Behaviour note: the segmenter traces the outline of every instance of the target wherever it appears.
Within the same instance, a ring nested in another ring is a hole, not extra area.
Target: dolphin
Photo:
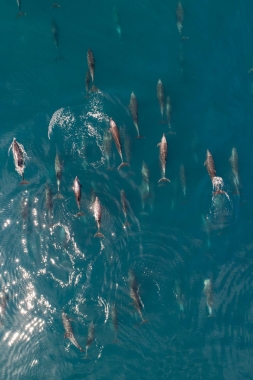
[[[211,180],[213,180],[213,179],[216,175],[216,169],[215,171],[214,161],[212,155],[208,149],[206,155],[206,160],[204,164],[207,168],[208,173]]]
[[[48,215],[50,219],[52,215],[53,204],[52,197],[52,193],[50,188],[48,184],[46,184],[45,191],[45,205],[48,211]]]
[[[130,297],[132,300],[135,308],[140,316],[142,321],[141,324],[147,323],[147,320],[144,320],[142,313],[142,303],[139,294],[139,286],[138,286],[136,277],[133,271],[134,270],[129,269],[128,275],[129,275],[128,279],[130,288]]]
[[[122,151],[120,137],[117,125],[116,124],[112,118],[110,118],[110,131],[112,135],[114,141],[119,154],[122,161],[123,162],[119,165],[118,169],[120,169],[124,166],[130,166],[129,164],[123,161]]]
[[[52,21],[51,29],[53,37],[54,43],[56,47],[58,55],[57,56],[55,59],[55,61],[62,59],[63,59],[63,58],[60,53],[59,44],[59,28],[55,21]]]
[[[118,325],[118,313],[115,302],[112,306],[111,311],[111,316],[112,320],[115,333],[115,337],[114,342],[115,343],[119,340],[117,339]]]
[[[77,176],[76,176],[74,180],[73,186],[73,190],[75,195],[75,197],[78,207],[79,211],[76,215],[76,216],[80,216],[84,214],[81,212],[80,211],[81,194],[81,190],[82,186]]]
[[[159,102],[160,110],[162,118],[161,122],[164,123],[163,117],[164,115],[164,87],[162,82],[161,79],[159,79],[157,85],[157,97]]]
[[[235,147],[233,147],[232,150],[230,159],[229,159],[231,166],[234,177],[234,183],[238,186],[236,187],[241,187],[239,176],[238,167],[238,156],[237,151]]]
[[[19,11],[17,15],[17,18],[22,17],[20,16],[25,16],[26,15],[21,9],[21,0],[17,0],[18,9]]]
[[[212,295],[212,284],[210,279],[205,279],[204,282],[204,290],[206,297],[206,301],[209,313],[209,317],[213,316],[212,315],[213,298]]]
[[[76,339],[73,334],[72,326],[71,325],[70,320],[67,315],[67,314],[63,312],[62,315],[62,319],[65,331],[66,331],[64,337],[64,338],[68,338],[80,351],[84,352],[84,349],[80,346],[76,340]]]
[[[163,135],[160,143],[157,144],[158,147],[160,147],[160,162],[162,170],[162,177],[158,182],[158,183],[165,182],[170,182],[170,180],[165,177],[166,166],[167,154],[167,143],[166,138],[164,133]]]
[[[85,79],[86,95],[87,97],[89,92],[89,87],[91,79],[90,70],[87,70],[86,72]]]
[[[87,61],[90,74],[92,82],[92,87],[90,91],[96,91],[97,89],[94,85],[95,66],[95,59],[92,50],[89,48],[87,52]]]
[[[181,164],[180,167],[180,180],[182,188],[182,191],[185,198],[186,196],[186,182],[185,173],[185,169],[183,164]]]
[[[94,202],[93,205],[93,212],[95,220],[97,223],[98,230],[94,237],[97,237],[104,238],[104,235],[100,232],[101,224],[102,210],[98,197],[96,197]]]
[[[7,305],[7,300],[8,302],[9,296],[3,291],[1,292],[0,293],[0,318],[1,318],[0,322],[0,326],[3,326],[3,324],[2,320],[4,316]]]
[[[121,190],[120,194],[121,196],[121,201],[122,209],[125,219],[125,223],[123,224],[124,228],[125,228],[130,225],[129,224],[127,216],[128,216],[127,213],[127,202],[124,190]]]
[[[138,106],[137,99],[134,93],[135,92],[132,92],[130,98],[129,109],[135,126],[137,131],[137,135],[136,138],[141,138],[144,136],[140,136],[138,122]]]
[[[62,199],[63,197],[60,193],[60,185],[62,173],[62,165],[61,165],[58,153],[56,153],[55,162],[55,171],[57,180],[57,184],[58,192],[54,197],[55,198]]]
[[[57,3],[55,1],[52,5],[53,10],[55,8],[59,8],[62,6]]]
[[[92,320],[89,325],[88,334],[86,342],[86,360],[88,357],[88,349],[91,344],[94,340],[94,324]]]
[[[179,1],[176,9],[176,13],[177,27],[180,34],[182,34],[182,30],[184,17],[184,11],[182,6],[181,1]]]
[[[30,183],[24,180],[25,159],[26,154],[23,145],[17,142],[15,138],[14,138],[9,150],[12,148],[12,150],[14,161],[16,171],[18,172],[21,177],[22,175],[22,180],[20,183],[20,185],[28,184]]]

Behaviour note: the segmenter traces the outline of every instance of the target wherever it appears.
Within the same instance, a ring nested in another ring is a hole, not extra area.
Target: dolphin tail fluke
[[[134,138],[138,139],[145,138],[145,136],[139,135]]]
[[[159,121],[159,124],[165,124],[166,122],[166,121],[162,119],[162,120]]]
[[[127,220],[123,225],[124,228],[130,227],[130,224]]]
[[[24,12],[20,11],[19,11],[16,17],[18,18],[26,15]]]
[[[24,185],[29,184],[29,182],[25,180],[22,180],[20,183],[20,185]]]
[[[148,323],[148,320],[144,320],[144,318],[141,323],[140,324],[140,325]]]
[[[63,195],[58,192],[53,198],[54,199],[63,199],[64,198]]]
[[[115,338],[113,342],[114,344],[118,344],[119,343],[119,339],[117,338]]]
[[[54,62],[61,60],[64,60],[66,58],[64,56],[60,55],[58,55],[54,60]]]
[[[82,216],[84,216],[84,213],[82,212],[78,212],[75,216],[77,217]]]
[[[164,177],[162,178],[157,182],[159,183],[166,182],[170,182],[170,180]]]
[[[128,166],[129,168],[130,164],[129,163],[123,162],[119,165],[118,169],[122,169],[120,168]]]
[[[94,237],[105,238],[105,237],[102,233],[98,232],[94,235]]]
[[[100,90],[95,86],[93,85],[90,90],[90,92],[97,92]]]

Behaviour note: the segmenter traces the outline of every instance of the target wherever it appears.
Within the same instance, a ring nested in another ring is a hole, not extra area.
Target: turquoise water
[[[252,267],[253,175],[252,136],[253,111],[252,104],[253,74],[248,72],[253,65],[253,14],[251,1],[197,2],[183,1],[184,15],[182,36],[190,38],[183,41],[177,28],[175,15],[177,1],[158,3],[154,1],[133,3],[116,1],[81,3],[59,0],[61,8],[51,9],[52,1],[23,1],[21,7],[26,16],[17,18],[18,8],[15,1],[4,1],[1,8],[0,81],[1,101],[0,264],[0,288],[7,296],[5,313],[1,314],[0,379],[252,379]],[[104,136],[111,116],[121,128],[122,145],[128,144],[124,157],[130,164],[130,168],[116,169],[121,161],[114,144],[109,155],[109,170]],[[15,170],[12,153],[8,151],[14,137],[23,145],[27,155],[25,177],[31,184],[20,187],[21,178]],[[94,339],[88,350],[88,358],[65,337],[61,313],[68,314],[77,341],[85,349],[90,322],[94,322]],[[156,89],[160,78],[171,101],[171,135],[167,123],[162,123]],[[212,153],[218,177],[223,177],[225,194],[215,194],[204,163],[207,149]],[[95,55],[95,84],[99,90],[86,96],[85,75],[87,68],[87,52],[90,47]],[[61,193],[65,198],[52,200],[52,210],[47,209],[45,191],[47,183],[53,196],[58,192],[54,164],[57,151],[62,165]],[[149,322],[141,325],[141,318],[130,299],[129,268],[135,273],[142,305],[142,317]],[[168,143],[166,175],[172,182],[158,186],[161,175],[158,144],[164,132]],[[128,108],[131,92],[136,94],[139,107],[139,130],[146,139],[135,139],[136,131]],[[103,240],[94,238],[97,228],[92,209],[95,195],[99,198],[102,208],[101,232],[106,236]],[[238,150],[240,187],[236,188],[229,158],[233,147]],[[78,209],[72,188],[76,175],[82,184],[81,210],[85,216],[76,217]],[[209,313],[204,285],[206,279],[211,279],[213,302],[211,319]],[[141,199],[147,185],[141,175],[143,159],[148,167],[150,176],[148,196]],[[129,225],[124,229],[125,219],[121,203],[121,189],[125,192]],[[53,42],[52,23],[58,28],[59,52]],[[113,304],[117,309],[118,329],[114,329],[112,317]],[[185,195],[180,178],[180,164],[185,167]]]

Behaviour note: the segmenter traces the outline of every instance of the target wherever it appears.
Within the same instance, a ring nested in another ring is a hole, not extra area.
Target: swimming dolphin
[[[17,18],[22,17],[20,16],[25,16],[26,15],[21,9],[21,0],[17,0],[18,9],[19,11],[17,15]]]
[[[185,169],[183,164],[181,164],[180,167],[180,179],[182,190],[184,197],[186,196],[186,182],[185,173]]]
[[[235,181],[233,182],[238,186],[236,187],[241,187],[240,182],[238,168],[238,156],[237,151],[235,147],[233,147],[232,150],[230,159],[229,159],[231,166]]]
[[[121,196],[121,201],[122,209],[125,219],[125,223],[123,224],[124,228],[129,225],[127,211],[127,202],[124,190],[121,190],[120,194]]]
[[[158,183],[165,182],[170,182],[170,180],[165,177],[166,166],[167,154],[167,143],[166,138],[164,133],[163,135],[160,143],[157,144],[158,147],[160,147],[160,162],[162,170],[162,177],[158,182]]]
[[[160,110],[162,118],[161,122],[163,123],[164,122],[163,118],[164,114],[164,87],[162,82],[161,79],[159,79],[157,85],[157,97],[159,102]]]
[[[128,275],[129,277],[128,278],[130,289],[130,297],[132,300],[135,308],[140,316],[142,321],[141,324],[147,323],[147,320],[144,320],[142,313],[142,303],[139,294],[139,286],[138,286],[136,277],[133,271],[134,270],[129,269]]]
[[[24,178],[25,160],[25,156],[26,154],[23,145],[17,142],[15,138],[14,138],[9,150],[12,148],[12,151],[14,160],[15,168],[19,175],[22,176],[22,180],[20,183],[20,185],[28,184],[30,182],[25,181]]]
[[[119,340],[117,338],[118,328],[118,314],[115,302],[112,306],[111,311],[111,316],[114,328],[115,333],[115,337],[114,341],[115,343]]]
[[[62,59],[63,59],[63,58],[60,53],[59,44],[59,28],[55,21],[52,21],[51,29],[53,37],[54,43],[56,47],[58,55],[57,56],[55,59],[55,61]]]
[[[62,319],[65,331],[66,331],[64,337],[64,338],[68,338],[79,350],[83,352],[84,350],[78,343],[75,338],[73,334],[73,332],[72,327],[70,323],[70,319],[68,318],[67,314],[63,312],[62,315]]]
[[[140,136],[138,122],[138,106],[137,99],[134,93],[135,92],[132,92],[130,98],[130,100],[129,107],[132,118],[137,131],[137,135],[136,138],[141,138],[144,136]]]
[[[93,53],[91,49],[88,49],[87,54],[87,60],[88,66],[92,81],[92,87],[90,91],[96,91],[97,89],[94,85],[95,66],[95,59]]]
[[[91,344],[94,340],[94,324],[92,320],[89,325],[88,334],[86,344],[86,358],[88,358],[88,349]]]
[[[206,297],[206,301],[209,313],[209,317],[213,316],[212,315],[213,298],[212,295],[212,284],[210,279],[205,279],[204,282],[204,290]]]
[[[125,166],[130,166],[128,163],[124,162],[123,161],[122,151],[120,137],[117,125],[116,124],[112,118],[110,118],[110,131],[112,135],[114,141],[119,154],[122,161],[123,162],[119,165],[118,169],[120,169]]]
[[[98,197],[96,197],[93,206],[93,212],[95,220],[97,223],[98,230],[94,237],[97,237],[104,238],[104,235],[100,232],[101,224],[102,210]]]
[[[215,171],[214,161],[212,155],[208,149],[206,155],[206,160],[204,164],[207,168],[208,173],[211,180],[213,180],[213,179],[216,175],[216,169]]]
[[[79,211],[76,215],[76,216],[80,216],[84,214],[81,212],[80,211],[81,194],[81,190],[82,186],[77,176],[76,176],[74,180],[73,186],[73,190],[75,195],[75,197],[78,207]]]
[[[45,191],[45,205],[48,211],[48,215],[50,219],[52,215],[53,204],[52,197],[52,193],[50,188],[48,184],[46,184]]]
[[[2,322],[5,312],[7,306],[7,302],[9,297],[8,296],[5,292],[6,291],[1,291],[0,294],[0,318],[1,318],[0,322],[0,326],[3,326],[3,322]]]
[[[62,199],[63,197],[60,193],[60,185],[62,173],[62,165],[61,165],[58,153],[56,153],[55,162],[55,171],[57,180],[57,184],[58,192],[54,197],[55,198]]]
[[[182,29],[183,25],[182,25],[184,18],[184,11],[182,6],[181,1],[179,1],[176,9],[176,13],[177,27],[180,34],[182,34]]]

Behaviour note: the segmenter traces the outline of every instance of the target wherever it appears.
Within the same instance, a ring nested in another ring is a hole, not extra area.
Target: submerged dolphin
[[[147,320],[144,320],[142,313],[142,303],[139,294],[139,286],[138,286],[136,277],[133,271],[134,270],[129,269],[128,275],[129,275],[128,279],[130,288],[130,296],[133,302],[135,308],[140,316],[142,321],[141,324],[147,323]]]

